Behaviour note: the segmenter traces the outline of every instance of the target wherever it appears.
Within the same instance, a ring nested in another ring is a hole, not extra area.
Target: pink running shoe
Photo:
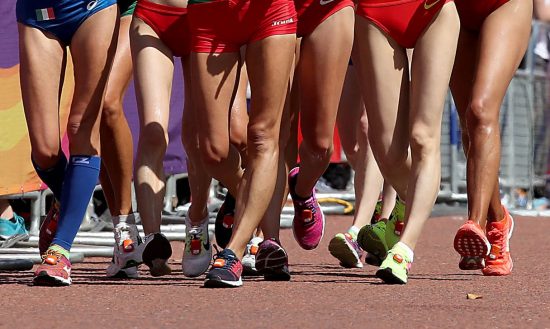
[[[324,234],[325,222],[325,218],[316,197],[314,188],[310,197],[306,199],[301,199],[295,192],[295,188],[299,171],[299,166],[290,171],[288,178],[290,195],[292,196],[295,212],[293,223],[293,230],[294,236],[299,245],[304,249],[309,250],[315,249],[320,242]]]
[[[39,251],[41,255],[45,254],[54,238],[57,228],[60,211],[60,206],[58,202],[54,200],[40,228],[39,235]]]

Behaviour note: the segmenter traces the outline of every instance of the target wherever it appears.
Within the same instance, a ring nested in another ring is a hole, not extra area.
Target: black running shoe
[[[229,288],[242,286],[242,281],[241,277],[243,270],[242,263],[230,249],[224,249],[215,256],[215,260],[210,270],[206,275],[206,279],[204,283],[204,287],[213,288]]]
[[[273,239],[268,239],[259,244],[258,251],[256,255],[256,268],[260,274],[264,274],[264,280],[269,281],[289,281],[291,277],[288,267],[288,257],[286,252],[283,248],[278,240],[271,238]]]
[[[142,261],[149,267],[151,276],[155,277],[167,275],[171,274],[171,269],[168,265],[168,261],[172,253],[171,245],[167,238],[161,233],[154,233],[146,236],[144,242],[138,246],[142,251]]]
[[[234,219],[235,207],[236,201],[231,194],[227,193],[224,201],[218,212],[216,217],[215,228],[215,234],[216,242],[221,248],[225,248],[229,242],[232,234]]]

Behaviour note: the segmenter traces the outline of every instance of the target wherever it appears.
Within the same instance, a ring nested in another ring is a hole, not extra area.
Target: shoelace
[[[501,252],[505,250],[504,241],[505,236],[504,235],[501,230],[498,229],[494,227],[488,232],[487,231],[487,236],[490,241],[495,241],[492,243],[492,247],[489,255],[491,258],[495,258],[499,257]]]
[[[233,265],[236,261],[237,259],[234,257],[226,257],[220,254],[224,253],[223,252],[223,250],[220,251],[219,247],[215,244],[214,245],[215,250],[216,248],[216,252],[213,256],[214,265],[217,259],[222,259],[225,261],[223,266],[221,267],[217,267],[215,268],[231,269]]]
[[[57,251],[56,250],[48,249],[41,257],[43,261],[47,259],[50,256],[55,256],[59,261],[63,255]]]

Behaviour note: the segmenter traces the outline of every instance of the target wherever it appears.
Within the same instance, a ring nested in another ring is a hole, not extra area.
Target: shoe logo
[[[87,10],[89,11],[93,9],[97,6],[98,3],[97,0],[92,0],[94,1],[89,2],[87,6]]]
[[[403,258],[402,256],[398,254],[394,254],[393,259],[396,262],[400,264],[403,262]]]
[[[335,0],[321,0],[319,1],[320,5],[321,5],[323,6],[328,4],[334,1]]]
[[[72,163],[75,164],[90,164],[90,158],[88,157],[75,157],[72,159]]]
[[[207,233],[207,238],[205,242],[203,242],[203,246],[205,250],[209,250],[210,248],[210,246],[209,237]]]
[[[273,21],[272,26],[277,26],[289,24],[294,22],[294,19],[292,18],[288,18],[290,19],[275,21]],[[333,1],[335,0],[331,0],[329,1]]]
[[[429,10],[434,6],[442,0],[437,0],[433,2],[430,4],[427,2],[430,0],[426,0],[424,4],[424,8],[425,10]]]
[[[225,262],[226,263],[224,259],[219,258],[217,259],[216,259],[213,265],[213,267],[217,268],[221,268],[225,266]]]

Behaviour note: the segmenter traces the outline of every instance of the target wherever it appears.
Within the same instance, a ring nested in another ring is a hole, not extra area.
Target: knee
[[[231,131],[230,134],[230,140],[231,144],[235,146],[238,150],[246,150],[247,146],[247,143],[246,128],[244,129],[236,129]]]
[[[123,106],[121,98],[106,96],[104,102],[102,113],[102,121],[106,123],[106,124],[110,126],[117,122],[123,114]]]
[[[43,169],[47,169],[53,167],[57,162],[59,158],[60,150],[59,142],[55,143],[54,142],[48,143],[47,142],[37,147],[33,147],[31,154],[32,159],[37,166]]]
[[[229,154],[229,143],[220,141],[204,140],[200,145],[200,158],[203,164],[210,168],[222,168],[221,166],[226,159],[227,161]]]
[[[253,124],[248,127],[247,136],[247,149],[250,156],[254,156],[268,154],[272,154],[278,151],[279,139],[278,130],[273,128],[268,125],[260,124]]]
[[[331,156],[333,152],[333,141],[329,136],[324,138],[318,138],[312,141],[307,141],[305,138],[303,142],[307,150],[307,154],[317,161],[329,161]]]
[[[489,134],[493,133],[498,125],[499,119],[499,112],[497,108],[495,111],[495,105],[483,97],[479,98],[474,98],[471,102],[466,115],[466,122],[468,130],[472,130],[475,131],[475,134]]]
[[[422,125],[413,127],[410,138],[410,146],[412,158],[421,161],[434,156],[437,155],[440,149],[440,133],[439,129],[435,129],[428,127]]]

